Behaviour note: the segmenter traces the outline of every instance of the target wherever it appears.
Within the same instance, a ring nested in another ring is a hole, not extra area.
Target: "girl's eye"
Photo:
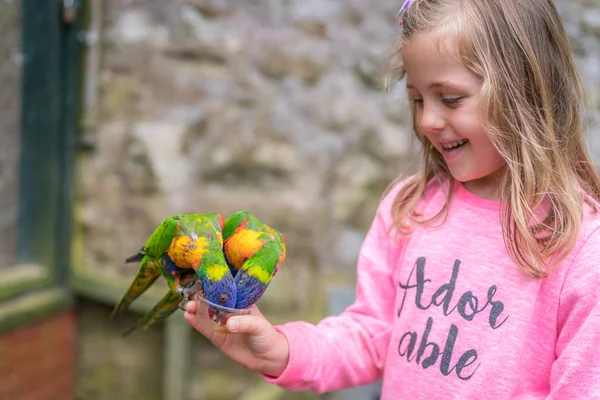
[[[455,107],[459,105],[461,103],[462,99],[461,97],[458,97],[454,98],[442,98],[442,103],[449,107]]]
[[[423,104],[423,99],[421,98],[414,98],[414,97],[411,99],[414,104],[419,105]]]

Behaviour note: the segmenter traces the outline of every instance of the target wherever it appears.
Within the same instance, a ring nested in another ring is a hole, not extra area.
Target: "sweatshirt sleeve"
[[[381,378],[391,334],[396,289],[393,284],[391,256],[393,248],[400,249],[400,244],[388,231],[391,222],[390,211],[395,189],[385,197],[378,208],[377,213],[360,250],[357,268],[357,287],[355,303],[338,316],[327,317],[316,326],[305,322],[293,322],[275,327],[288,338],[290,348],[289,363],[282,375],[277,378],[264,376],[266,380],[289,390],[311,390],[321,393],[373,382]]]
[[[560,297],[558,321],[558,338],[556,348],[556,360],[552,368],[551,379],[551,390],[548,399],[559,400],[584,399],[600,399],[600,358],[597,353],[600,345],[600,230],[596,229],[581,248],[572,265],[566,277]]]

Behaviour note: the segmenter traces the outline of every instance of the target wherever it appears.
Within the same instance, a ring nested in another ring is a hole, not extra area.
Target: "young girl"
[[[394,185],[381,202],[358,259],[357,301],[339,316],[326,318],[316,326],[301,321],[274,327],[256,310],[254,315],[231,318],[226,324],[232,335],[215,333],[195,324],[195,305],[189,303],[185,318],[232,359],[288,390],[334,391],[383,379],[382,399],[600,399],[600,218],[597,213],[600,200],[600,181],[586,153],[582,139],[582,96],[573,58],[561,20],[551,0],[413,0],[403,7],[398,70],[407,85],[414,118],[414,133],[422,144],[422,170]]]

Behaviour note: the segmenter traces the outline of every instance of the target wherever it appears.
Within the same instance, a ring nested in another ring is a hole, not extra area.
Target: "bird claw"
[[[198,288],[201,288],[201,282],[196,280],[192,285],[180,286],[177,291],[179,296],[183,297],[178,306],[181,310],[185,311],[186,305],[189,301],[193,300],[193,296],[197,293]]]

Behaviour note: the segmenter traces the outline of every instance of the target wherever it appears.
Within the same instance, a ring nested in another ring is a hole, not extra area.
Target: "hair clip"
[[[414,0],[406,0],[398,12],[398,23],[401,27],[403,25],[402,16],[403,12],[410,7]]]

